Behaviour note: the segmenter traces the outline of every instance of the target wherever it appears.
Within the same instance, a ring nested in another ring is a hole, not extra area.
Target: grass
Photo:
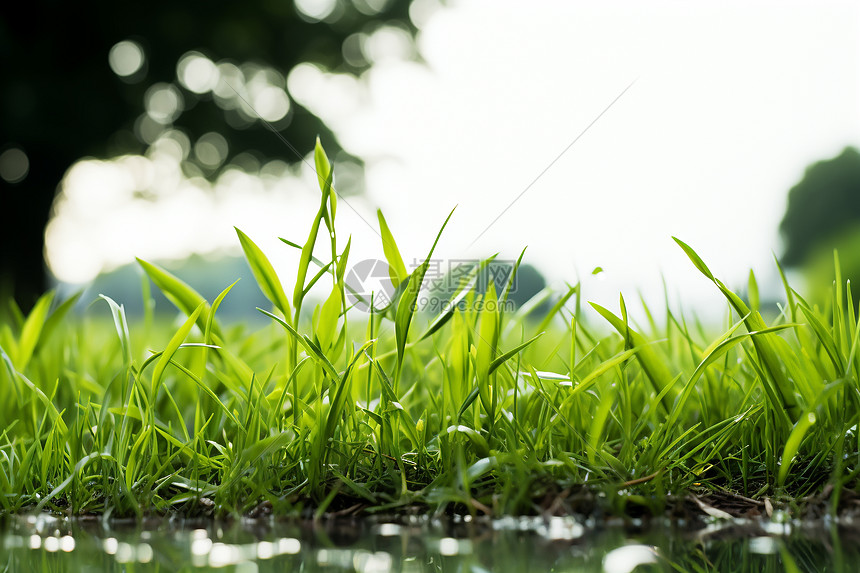
[[[322,195],[305,243],[283,242],[302,253],[291,298],[264,253],[238,228],[237,236],[260,289],[271,302],[271,326],[256,332],[219,323],[216,311],[233,284],[211,302],[155,264],[139,261],[147,276],[177,308],[182,320],[168,326],[153,317],[150,304],[141,323],[131,326],[122,305],[104,296],[83,317],[70,312],[76,297],[58,304],[48,292],[25,317],[9,300],[13,318],[0,328],[0,514],[35,509],[77,514],[98,513],[120,516],[167,512],[241,514],[267,509],[282,514],[360,507],[368,511],[395,511],[410,507],[505,514],[530,513],[588,491],[609,511],[663,512],[668,501],[693,490],[794,503],[811,496],[827,499],[834,514],[846,492],[855,490],[860,469],[860,365],[857,358],[860,329],[851,295],[837,274],[830,302],[822,308],[810,304],[783,279],[786,301],[769,325],[761,316],[754,274],[742,299],[716,277],[690,246],[676,239],[694,266],[726,298],[729,320],[716,335],[666,308],[667,325],[631,323],[623,297],[618,312],[592,304],[586,313],[578,285],[570,287],[544,316],[533,316],[546,293],[513,313],[506,306],[512,282],[477,293],[477,276],[489,259],[468,273],[449,306],[432,317],[415,310],[438,234],[424,263],[408,273],[390,227],[379,212],[382,246],[397,290],[395,302],[379,313],[346,312],[350,298],[345,279],[350,248],[335,232],[336,203],[330,163],[318,143],[314,156]],[[322,303],[307,309],[311,289],[326,293]],[[318,242],[328,255],[317,260]]]

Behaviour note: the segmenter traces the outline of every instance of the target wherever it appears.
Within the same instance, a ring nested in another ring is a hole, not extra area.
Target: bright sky
[[[437,255],[458,259],[500,253],[512,259],[528,244],[526,261],[538,266],[555,285],[584,280],[586,298],[616,308],[619,290],[632,300],[640,289],[655,304],[662,299],[661,273],[684,306],[706,314],[718,297],[671,239],[674,234],[694,247],[717,275],[735,287],[744,284],[751,267],[766,284],[775,280],[772,253],[781,251],[777,228],[785,208],[787,192],[811,162],[837,155],[845,145],[860,145],[860,4],[834,1],[695,3],[684,2],[534,3],[465,0],[440,8],[430,0],[417,0],[411,13],[421,29],[417,46],[426,66],[401,58],[409,50],[395,30],[376,32],[363,47],[376,63],[360,80],[327,74],[308,64],[292,71],[285,82],[291,96],[330,123],[345,149],[367,161],[367,195],[343,200],[338,209],[339,233],[353,235],[352,262],[382,255],[374,213],[381,206],[407,263],[424,256],[448,211],[458,205]],[[158,154],[109,162],[82,162],[70,170],[48,237],[48,263],[60,280],[83,282],[99,271],[141,257],[155,260],[238,245],[232,226],[243,228],[269,254],[290,285],[296,257],[276,236],[303,242],[318,198],[309,169],[296,179],[274,163],[264,179],[231,171],[210,189],[201,181],[182,178],[169,139]],[[132,191],[144,184],[156,190],[158,202],[135,201]],[[632,82],[636,82],[565,153],[561,154]],[[312,142],[292,142],[297,148],[310,151]],[[594,266],[606,272],[592,278]]]

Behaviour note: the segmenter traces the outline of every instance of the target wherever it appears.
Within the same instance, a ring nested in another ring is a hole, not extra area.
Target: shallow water
[[[860,528],[768,522],[722,522],[647,526],[636,522],[612,525],[583,524],[572,519],[553,518],[508,519],[479,523],[466,519],[440,520],[417,518],[400,523],[356,521],[281,523],[270,520],[252,520],[223,523],[159,520],[132,524],[71,521],[42,516],[7,518],[0,526],[0,572],[101,572],[234,571],[248,573],[275,571],[385,573],[451,572],[466,573],[503,572],[575,572],[620,573],[655,571],[820,572],[854,572],[860,570]]]

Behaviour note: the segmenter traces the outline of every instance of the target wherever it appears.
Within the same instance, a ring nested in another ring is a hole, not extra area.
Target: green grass
[[[121,515],[170,512],[234,514],[247,512],[267,501],[276,513],[317,512],[359,503],[372,512],[418,505],[436,511],[454,509],[502,514],[533,513],[545,497],[589,487],[611,511],[662,512],[668,499],[692,490],[727,492],[788,503],[828,490],[834,513],[844,490],[856,488],[860,462],[860,366],[857,359],[860,330],[850,293],[838,275],[826,307],[810,305],[784,281],[786,302],[769,325],[760,313],[754,274],[743,299],[718,280],[690,246],[677,239],[693,265],[726,298],[728,320],[722,328],[708,328],[666,309],[666,325],[631,323],[623,297],[618,311],[583,304],[580,286],[569,287],[545,316],[534,316],[538,300],[514,312],[505,309],[511,283],[476,293],[477,266],[454,296],[458,303],[431,317],[414,310],[438,237],[428,237],[428,261],[408,274],[388,223],[379,212],[380,233],[398,298],[382,313],[345,312],[350,300],[345,282],[350,245],[336,234],[332,169],[319,143],[314,154],[322,196],[304,243],[283,242],[301,251],[296,283],[290,297],[267,258],[250,237],[237,229],[238,239],[261,290],[271,302],[271,325],[256,332],[219,323],[216,311],[232,285],[211,302],[157,265],[139,261],[147,276],[178,309],[181,319],[167,326],[148,313],[132,326],[120,302],[102,296],[83,317],[69,312],[77,298],[57,304],[50,292],[25,316],[9,301],[12,319],[0,325],[0,514],[31,509]],[[312,288],[324,301],[309,309]]]

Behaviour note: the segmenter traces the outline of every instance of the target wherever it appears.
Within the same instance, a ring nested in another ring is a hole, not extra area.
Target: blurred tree
[[[849,146],[838,156],[832,159],[818,162],[808,167],[802,180],[789,191],[787,210],[780,225],[780,230],[786,242],[786,248],[782,260],[786,266],[798,266],[804,264],[813,252],[849,229],[860,224],[860,152]]]
[[[780,225],[780,230],[786,245],[782,261],[787,267],[802,267],[810,280],[813,292],[828,292],[833,278],[833,248],[838,249],[844,278],[850,278],[855,285],[852,289],[857,300],[856,286],[860,284],[860,207],[860,152],[849,146],[835,158],[818,162],[808,167],[802,180],[789,191],[787,210]]]
[[[274,81],[281,80],[297,63],[313,62],[328,70],[356,73],[370,65],[360,49],[360,40],[379,26],[396,26],[410,38],[415,33],[409,19],[407,0],[298,0],[250,0],[243,2],[216,0],[207,2],[156,0],[138,3],[95,1],[84,5],[62,1],[5,2],[0,9],[0,163],[6,160],[6,172],[0,164],[0,290],[13,290],[18,304],[27,309],[46,286],[44,259],[44,231],[58,184],[69,167],[83,156],[106,158],[128,153],[144,153],[154,130],[172,128],[183,130],[191,140],[215,130],[227,140],[231,153],[251,151],[260,157],[299,161],[261,122],[244,110],[218,104],[211,91],[192,90],[178,78],[178,63],[191,51],[200,51],[201,62],[231,62],[247,73],[246,64],[255,64]],[[289,99],[289,114],[270,123],[288,140],[307,150],[317,133],[323,137],[331,154],[338,151],[335,138],[314,115]],[[152,118],[153,96],[169,99],[178,94],[181,103],[176,114]],[[199,165],[192,172],[214,178],[218,170]],[[18,176],[29,161],[29,170],[24,178]]]

